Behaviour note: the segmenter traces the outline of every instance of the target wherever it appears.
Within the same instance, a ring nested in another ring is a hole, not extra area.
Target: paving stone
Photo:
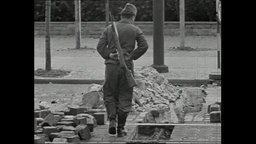
[[[96,120],[98,125],[105,125],[105,124],[107,120],[107,114],[104,112],[96,112],[98,113],[94,113],[93,115]]]
[[[44,144],[45,142],[45,138],[42,136],[35,135],[34,138],[34,144]]]
[[[44,127],[43,128],[43,133],[47,135],[48,137],[50,133],[58,132],[58,129],[56,127],[50,126],[46,126]]]
[[[45,118],[47,115],[51,113],[51,111],[49,110],[41,110],[39,113],[39,117],[41,118]]]
[[[58,115],[62,117],[65,115],[64,112],[53,111],[52,114],[54,115]]]
[[[64,115],[63,118],[66,119],[74,119],[76,117],[73,115]]]
[[[212,104],[208,106],[208,113],[210,113],[214,111],[220,111],[220,105],[218,104]]]
[[[74,131],[76,129],[72,126],[63,126],[61,130],[64,131]]]
[[[59,137],[60,133],[61,132],[52,132],[54,133],[50,133],[49,136],[48,136],[50,141],[53,141],[53,139]]]
[[[37,122],[35,117],[34,120],[34,132],[37,128]]]
[[[51,141],[55,138],[68,138],[76,135],[75,134],[73,131],[60,131],[62,132],[52,133],[49,135],[49,138]]]
[[[43,134],[43,129],[38,129],[34,131],[34,134]]]
[[[74,122],[68,121],[61,121],[56,123],[58,124],[56,125],[61,125],[70,126],[74,126],[76,124]]]
[[[210,122],[213,123],[217,123],[221,122],[221,112],[219,111],[214,111],[210,113]]]
[[[80,139],[78,135],[72,135],[74,136],[69,136],[68,135],[67,140],[69,143],[73,143],[80,142]]]
[[[78,115],[76,114],[84,113],[87,109],[85,107],[73,106],[69,106],[69,111],[70,109],[69,114],[72,115]]]
[[[66,134],[75,135],[75,131],[66,131],[64,130],[59,133],[61,134]]]
[[[34,116],[35,118],[39,118],[40,116],[40,110],[36,110],[35,112],[34,110]]]
[[[44,119],[42,118],[35,118],[37,123],[37,125],[38,125],[44,121]]]
[[[49,140],[49,136],[43,133],[44,134],[37,134],[37,136],[42,137],[45,139],[45,143],[47,141],[51,141]]]
[[[44,119],[43,123],[42,121],[43,124],[46,123],[50,125],[51,126],[55,126],[60,119],[58,115],[57,117],[55,116],[51,113],[49,113]]]
[[[91,138],[90,130],[88,126],[87,125],[83,125],[82,124],[78,125],[75,129],[75,133],[78,134],[81,140],[87,140]]]
[[[87,123],[87,118],[85,117],[76,117],[74,120],[74,121],[76,125],[76,126],[80,124],[82,124],[86,125]]]
[[[67,138],[54,138],[52,142],[55,143],[67,143],[68,142]]]
[[[74,119],[72,119],[62,118],[61,121],[72,122],[74,122]]]

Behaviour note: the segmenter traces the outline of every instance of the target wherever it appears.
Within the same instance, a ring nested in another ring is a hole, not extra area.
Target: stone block
[[[41,110],[39,114],[40,119],[41,118],[44,118],[49,114],[52,112],[49,110]]]
[[[62,117],[64,116],[64,112],[60,112],[56,111],[57,112],[52,112],[53,115],[58,115]]]
[[[61,125],[70,126],[74,126],[76,124],[74,122],[68,121],[61,121],[56,123],[58,124],[56,125]]]
[[[37,125],[38,125],[44,121],[44,119],[42,118],[35,118],[36,120]]]
[[[50,133],[49,136],[48,136],[50,141],[53,141],[53,139],[58,137],[59,139],[60,132],[52,132],[54,133]]]
[[[40,110],[36,110],[35,112],[34,110],[34,116],[35,118],[39,118],[40,114]]]
[[[221,111],[214,111],[210,113],[210,122],[213,123],[220,123],[221,121]]]
[[[67,143],[68,142],[67,138],[54,138],[52,142],[55,143]]]
[[[72,121],[75,117],[76,116],[70,115],[64,115],[63,118],[66,119],[72,119]]]
[[[38,136],[43,138],[45,142],[48,141],[49,141],[49,139],[48,135],[47,135],[43,133],[44,134],[35,134]]]
[[[76,115],[82,113],[83,113],[87,110],[86,109],[85,107],[74,106],[70,106],[69,109],[69,114],[72,115]]]
[[[107,120],[107,116],[105,112],[96,112],[98,113],[94,113],[93,115],[96,120],[98,125],[105,125],[105,124]]]
[[[72,126],[63,126],[62,129],[62,131],[74,131],[76,129]]]
[[[58,129],[56,127],[50,126],[46,126],[44,127],[43,128],[43,133],[47,135],[48,137],[50,134],[51,133],[58,132]]]
[[[80,142],[80,139],[78,135],[71,135],[73,136],[69,136],[68,135],[67,140],[69,143],[73,143]]]
[[[75,132],[73,131],[60,131],[62,132],[51,133],[49,136],[50,141],[53,141],[54,138],[67,138],[71,136],[74,136],[75,134]]]
[[[56,125],[59,120],[60,122],[60,117],[59,116],[55,116],[51,113],[50,113],[43,119],[45,120],[41,123],[46,123],[50,125],[51,126],[55,126]]]
[[[44,144],[45,142],[45,138],[41,136],[35,135],[34,138],[34,144]]]
[[[60,134],[64,134],[75,135],[75,131],[66,131],[64,130],[60,132]]]
[[[34,120],[34,132],[37,128],[37,122],[35,117]]]
[[[86,125],[87,123],[87,118],[85,117],[76,117],[74,120],[75,124],[77,125],[82,124]]]
[[[83,125],[81,124],[77,126],[75,130],[75,133],[78,134],[79,138],[82,140],[87,140],[91,138],[90,130],[88,126],[87,125]]]
[[[220,105],[218,104],[212,104],[208,106],[208,113],[210,113],[214,111],[220,111]]]

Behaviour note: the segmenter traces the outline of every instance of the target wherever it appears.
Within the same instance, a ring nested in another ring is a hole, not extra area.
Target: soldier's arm
[[[136,38],[137,44],[137,48],[132,51],[131,54],[130,58],[133,60],[136,60],[140,57],[146,52],[148,48],[148,44],[142,31],[138,28],[138,30]]]
[[[100,37],[99,41],[97,45],[97,50],[100,55],[105,59],[109,59],[109,54],[111,53],[107,47],[108,46],[108,42],[107,33],[108,29],[106,28],[103,32],[101,36]]]

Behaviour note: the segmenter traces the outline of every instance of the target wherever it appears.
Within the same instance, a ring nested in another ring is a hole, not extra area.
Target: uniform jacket
[[[134,65],[132,61],[137,59],[140,57],[147,51],[148,47],[147,41],[146,41],[142,31],[136,26],[130,23],[130,21],[126,20],[120,20],[120,21],[116,23],[116,25],[119,37],[119,41],[124,54],[127,59],[126,63],[132,63],[132,65]],[[114,39],[112,35],[112,25],[108,25],[110,26],[106,27],[100,38],[97,46],[97,50],[101,56],[105,59],[105,64],[117,64],[119,60],[110,59],[108,54],[116,52],[116,47],[114,43]],[[137,41],[137,47],[135,50],[135,45]]]

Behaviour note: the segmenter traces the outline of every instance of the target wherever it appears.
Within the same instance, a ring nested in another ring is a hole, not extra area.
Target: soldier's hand
[[[118,53],[110,53],[109,56],[109,58],[114,59],[118,59]]]

